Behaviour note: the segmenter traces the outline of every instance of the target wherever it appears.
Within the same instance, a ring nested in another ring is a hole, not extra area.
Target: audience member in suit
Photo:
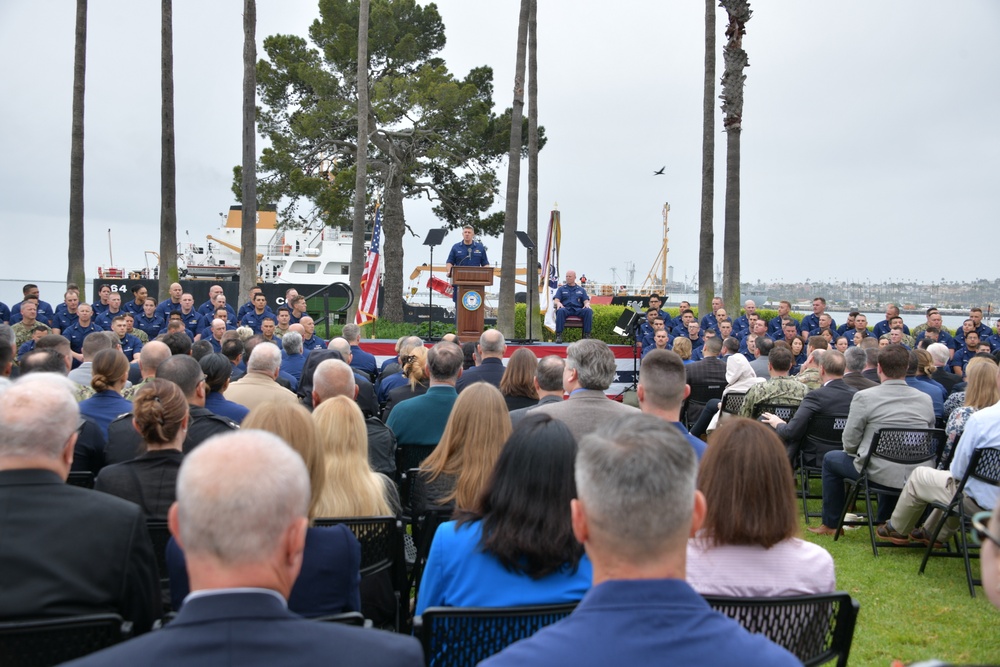
[[[608,421],[580,440],[575,469],[577,496],[571,503],[572,532],[584,546],[593,568],[593,585],[574,612],[564,620],[548,626],[480,664],[487,666],[643,664],[700,665],[801,665],[800,661],[762,636],[748,632],[736,622],[715,611],[685,582],[687,541],[701,526],[707,511],[704,496],[694,488],[698,460],[683,435],[650,415],[637,415],[630,419]]]
[[[199,363],[189,356],[183,355],[174,355],[162,363],[157,370],[157,378],[171,381],[181,389],[188,403],[190,419],[187,432],[183,445],[185,455],[212,436],[237,429],[238,425],[230,419],[213,413],[205,407],[208,389]],[[115,420],[109,428],[109,439],[105,454],[107,464],[117,463],[133,459],[141,453],[142,439],[132,424],[133,414],[129,413]]]
[[[637,395],[640,409],[643,413],[652,415],[672,424],[675,429],[682,434],[689,443],[699,459],[704,454],[706,446],[704,442],[690,434],[680,419],[680,413],[684,401],[690,394],[690,387],[686,382],[686,366],[676,353],[666,350],[654,350],[646,355],[642,362],[637,390]]]
[[[4,535],[0,566],[0,620],[7,621],[114,612],[133,623],[136,633],[146,632],[161,612],[157,567],[143,514],[136,505],[108,495],[66,484],[74,451],[79,412],[70,381],[53,373],[34,373],[12,384],[0,397],[0,535]]]
[[[356,371],[365,375],[369,382],[374,382],[378,374],[378,366],[376,358],[371,354],[363,350],[359,345],[360,341],[361,331],[359,326],[352,323],[344,325],[341,336],[349,343],[352,356],[350,364]]]
[[[539,360],[529,348],[519,348],[510,358],[500,382],[499,387],[509,411],[530,407],[538,403],[539,397],[534,384],[535,373]]]
[[[360,610],[361,604],[359,592],[360,545],[348,526],[339,525],[330,527],[310,527],[307,531],[301,570],[289,595],[288,604],[291,611],[307,617],[315,617]],[[318,432],[307,410],[300,406],[290,407],[270,404],[256,408],[246,421],[245,428],[266,431],[280,437],[302,456],[309,473],[310,485],[309,517],[315,519],[317,503],[326,484],[326,474]],[[190,590],[184,553],[172,538],[167,547],[167,562],[170,574],[170,588],[172,608],[179,611]]]
[[[563,373],[565,366],[564,360],[557,355],[547,355],[538,361],[535,371],[534,386],[539,397],[538,401],[535,405],[510,411],[512,427],[516,427],[519,422],[531,411],[537,407],[554,403],[559,403],[564,400],[563,379]]]
[[[867,363],[867,354],[865,350],[859,347],[850,347],[844,352],[846,368],[843,379],[845,383],[857,390],[861,391],[878,385],[874,382],[863,376],[863,372]]]
[[[310,381],[312,387],[311,394],[311,408],[317,407],[324,401],[337,396],[344,396],[353,400],[357,399],[359,387],[356,383],[358,376],[354,369],[341,360],[331,358],[323,361],[317,366]],[[393,431],[376,417],[365,415],[365,425],[367,430],[369,463],[374,471],[386,475],[394,475],[396,469],[395,456],[397,441]]]
[[[635,408],[608,399],[604,392],[611,385],[617,370],[614,356],[607,344],[602,341],[590,338],[571,343],[567,348],[565,371],[563,375],[564,389],[570,397],[565,401],[534,408],[565,422],[578,440],[605,422],[618,418],[633,417],[637,415]]]
[[[866,365],[862,373],[863,377],[877,384],[881,384],[881,378],[878,371],[878,366],[879,344],[877,339],[871,337],[863,340],[860,346],[866,353]]]
[[[933,343],[927,347],[927,351],[930,353],[936,369],[931,377],[942,385],[949,394],[953,391],[955,386],[962,381],[962,377],[951,372],[948,368],[948,364],[951,358],[952,351],[944,343]]]
[[[723,346],[723,340],[717,337],[707,339],[702,348],[704,356],[702,360],[686,366],[686,383],[690,386],[697,385],[710,391],[716,387],[717,392],[714,397],[721,397],[722,392],[726,385],[726,362],[718,358]],[[687,414],[687,423],[692,423],[697,420],[705,406],[705,404],[688,401]]]
[[[171,509],[169,521],[172,534],[184,550],[192,590],[176,618],[162,630],[88,656],[73,665],[142,664],[198,666],[205,665],[310,665],[330,662],[333,650],[340,665],[423,665],[420,644],[413,638],[336,624],[308,621],[287,610],[285,603],[300,572],[308,529],[309,473],[301,457],[278,437],[262,431],[248,430],[213,439],[187,456],[178,480],[177,504]]]
[[[281,386],[278,382],[281,363],[281,349],[276,345],[266,345],[262,343],[254,346],[247,362],[247,374],[228,388],[226,394],[227,399],[243,405],[251,410],[262,403],[277,402],[289,405],[298,402],[296,395],[288,388]]]
[[[189,412],[187,401],[178,385],[163,379],[152,379],[138,392],[133,401],[133,424],[142,439],[146,452],[134,459],[105,467],[95,481],[94,489],[131,501],[140,507],[149,519],[166,520],[168,511],[175,499],[176,480],[183,456],[181,449],[188,430]]]
[[[768,357],[774,346],[774,341],[766,336],[764,337],[758,337],[755,342],[756,358],[749,363],[757,376],[766,379],[770,377],[769,364]]]
[[[395,408],[387,421],[389,427],[395,433],[398,444],[436,445],[439,441],[458,395],[455,386],[462,372],[463,357],[461,348],[451,342],[438,342],[428,352],[427,363],[430,379],[430,386],[425,394],[403,402]]]
[[[792,419],[787,423],[772,413],[764,412],[761,420],[772,426],[784,442],[789,459],[793,467],[797,466],[800,448],[806,453],[805,461],[806,465],[815,467],[820,465],[826,452],[839,449],[818,441],[807,435],[812,417],[847,417],[853,397],[857,390],[846,383],[843,378],[846,365],[845,356],[835,349],[813,352],[820,355],[819,366],[821,386],[806,394]]]
[[[478,365],[465,371],[459,379],[455,389],[460,393],[468,386],[477,382],[487,382],[498,388],[504,373],[503,357],[506,349],[504,337],[500,331],[495,329],[488,329],[481,334],[477,349]]]
[[[366,418],[370,416],[379,417],[379,406],[374,387],[367,375],[355,369],[355,383],[358,389],[355,401],[361,409]],[[353,360],[353,349],[345,338],[337,337],[329,341],[328,350],[338,352],[341,359],[350,365]]]

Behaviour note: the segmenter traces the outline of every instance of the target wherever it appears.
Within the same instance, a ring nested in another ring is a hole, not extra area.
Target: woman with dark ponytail
[[[153,379],[146,382],[135,395],[133,402],[133,424],[145,443],[145,452],[134,459],[102,468],[95,482],[95,489],[126,499],[140,506],[149,519],[165,520],[169,509],[175,499],[176,478],[182,459],[182,445],[186,436],[189,418],[187,401],[179,387],[172,382],[162,379]]]

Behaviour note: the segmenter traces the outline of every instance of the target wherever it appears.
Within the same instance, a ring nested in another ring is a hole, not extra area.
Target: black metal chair
[[[721,399],[725,386],[724,382],[715,384],[690,384],[691,392],[684,404],[682,421],[689,430],[692,425],[697,420],[691,416],[692,412],[690,407],[697,406],[703,409],[710,399]]]
[[[85,656],[118,643],[128,638],[131,633],[131,624],[123,622],[122,617],[116,614],[94,614],[52,619],[4,622],[0,624],[0,662],[6,667],[47,667]]]
[[[405,482],[406,474],[410,469],[419,468],[424,459],[435,449],[436,445],[414,444],[399,443],[395,452],[396,460],[396,480],[399,486],[401,493],[401,498],[407,498],[402,493]]]
[[[66,483],[71,485],[89,489],[93,489],[95,478],[93,473],[89,471],[71,471],[68,476]]]
[[[971,518],[966,511],[964,501],[964,489],[969,479],[975,479],[981,482],[995,486],[1000,486],[1000,448],[979,448],[973,452],[964,475],[960,481],[952,498],[948,504],[932,502],[929,506],[941,511],[940,519],[930,532],[930,539],[918,572],[923,573],[930,557],[963,557],[970,595],[975,598],[975,585],[982,585],[981,580],[974,577],[970,559],[979,557],[978,550],[975,546],[968,543],[967,535],[971,527]],[[935,551],[934,545],[948,517],[958,517],[959,527],[954,537],[958,551]],[[976,553],[970,553],[975,548]]]
[[[806,432],[802,439],[802,443],[808,442],[832,449],[842,449],[842,435],[847,419],[847,415],[837,416],[814,415],[810,418]],[[809,484],[811,479],[821,479],[822,469],[822,455],[811,466],[807,462],[807,453],[804,448],[800,443],[798,459],[798,471],[804,518],[808,526],[811,517],[821,517],[822,512],[809,512],[807,502],[817,497],[809,495]]]
[[[725,414],[735,416],[739,415],[741,409],[747,392],[729,392],[724,395],[720,408],[721,412]],[[724,415],[720,415],[720,423],[723,418]]]
[[[529,637],[542,628],[566,617],[575,609],[577,603],[556,605],[486,608],[430,607],[414,619],[414,633],[420,640],[423,646],[426,666],[444,667],[473,665],[499,652],[516,641]]]
[[[857,480],[851,483],[839,520],[835,528],[834,540],[839,539],[843,525],[860,525],[860,522],[845,522],[846,513],[862,493],[867,506],[865,514],[865,521],[869,530],[873,554],[878,557],[878,546],[900,546],[887,541],[877,541],[872,508],[874,494],[893,495],[898,496],[902,490],[877,483],[870,479],[868,470],[871,459],[875,457],[907,466],[911,469],[924,464],[934,465],[939,459],[946,442],[946,433],[938,429],[885,428],[875,432],[871,444],[865,457]]]
[[[171,536],[167,521],[147,519],[147,529],[150,536],[160,579],[162,597],[165,612],[170,611],[169,575],[166,558],[166,548]]]
[[[416,549],[416,554],[410,576],[410,585],[414,598],[417,598],[423,570],[426,565],[433,539],[438,528],[441,524],[450,520],[453,513],[452,509],[428,510],[415,517],[412,526],[412,534]]]
[[[361,557],[360,572],[362,580],[375,576],[387,576],[390,580],[395,598],[395,619],[394,624],[397,632],[403,630],[403,624],[409,613],[409,592],[403,543],[403,524],[400,518],[389,516],[376,517],[344,518],[318,518],[314,520],[314,526],[330,526],[343,524],[349,527],[361,544]]]
[[[844,591],[827,594],[785,597],[755,598],[740,598],[716,596],[704,596],[710,606],[738,622],[750,632],[761,634],[796,655],[806,667],[823,664],[836,658],[838,667],[847,665],[860,604]]]
[[[767,402],[755,404],[752,411],[752,419],[759,419],[764,412],[772,413],[786,422],[790,421],[799,408],[799,403],[792,405]]]

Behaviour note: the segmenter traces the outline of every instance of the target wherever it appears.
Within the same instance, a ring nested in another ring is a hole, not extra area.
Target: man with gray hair
[[[846,368],[843,379],[845,383],[859,391],[876,386],[878,384],[863,376],[863,372],[867,362],[867,354],[864,349],[857,346],[852,346],[844,353]]]
[[[247,374],[230,385],[224,394],[226,399],[238,403],[251,410],[255,407],[266,403],[293,404],[297,402],[296,394],[278,384],[277,380],[281,367],[281,351],[277,345],[258,344],[253,349],[247,362]]]
[[[557,355],[547,355],[538,362],[533,382],[539,397],[538,404],[514,410],[509,413],[513,427],[517,425],[529,411],[541,406],[562,402],[564,395],[562,377],[565,366],[564,360]]]
[[[575,469],[577,498],[571,501],[572,527],[593,565],[593,586],[570,616],[513,645],[481,664],[489,667],[562,664],[583,666],[615,664],[726,665],[773,666],[802,665],[798,659],[758,634],[751,634],[736,622],[715,611],[685,582],[688,539],[701,527],[706,513],[705,497],[695,488],[697,464],[695,453],[677,430],[663,427],[662,421],[649,415],[636,415],[630,419],[609,421],[580,440]]]
[[[498,388],[505,371],[503,359],[506,348],[504,336],[498,329],[488,329],[481,334],[480,339],[476,352],[481,361],[478,365],[465,371],[457,384],[456,389],[460,393],[468,386],[477,382],[487,382]]]
[[[355,383],[357,387],[356,394],[352,396],[366,417],[379,415],[379,404],[376,397],[374,385],[369,380],[367,375],[359,371],[351,365],[355,372]],[[336,337],[329,342],[328,349],[339,353],[343,361],[349,365],[353,360],[354,348],[344,337]]]
[[[135,632],[146,632],[161,612],[160,591],[155,558],[142,511],[138,506],[115,497],[66,484],[73,458],[80,415],[69,380],[53,373],[34,373],[12,384],[0,397],[0,517],[0,535],[5,535],[0,573],[0,620],[5,621],[115,612],[134,624]]]
[[[950,394],[956,385],[962,381],[962,377],[949,371],[947,367],[951,359],[952,351],[946,344],[938,342],[928,346],[927,350],[931,357],[936,368],[931,378],[944,386],[946,392]]]
[[[378,372],[378,365],[375,356],[361,349],[359,344],[361,332],[360,328],[357,324],[349,323],[344,325],[341,335],[349,344],[351,348],[352,358],[350,365],[358,371],[368,377],[369,381],[374,382]]]
[[[540,412],[564,421],[577,440],[607,421],[619,418],[636,416],[639,412],[634,408],[608,399],[604,392],[611,384],[616,374],[616,364],[614,356],[607,344],[597,339],[589,338],[571,343],[567,348],[567,355],[563,379],[563,388],[569,395],[568,400],[534,408]]]
[[[287,600],[301,568],[308,526],[309,476],[302,458],[276,435],[252,430],[214,438],[186,457],[177,479],[177,500],[169,511],[170,532],[184,551],[191,592],[177,616],[165,629],[93,654],[72,665],[150,664],[196,667],[214,665],[314,665],[330,663],[334,651],[337,664],[386,666],[423,665],[421,645],[412,637],[304,619],[287,610]]]
[[[301,334],[293,331],[288,331],[281,337],[282,355],[282,359],[280,367],[281,371],[293,376],[296,381],[296,387],[293,387],[293,392],[297,387],[297,383],[301,380],[301,375],[305,362],[305,357],[303,353],[303,339]]]
[[[460,347],[451,342],[439,342],[428,351],[426,368],[429,376],[429,386],[425,394],[401,402],[392,411],[387,422],[400,444],[435,445],[439,442],[457,397],[455,386],[461,375],[464,356]]]

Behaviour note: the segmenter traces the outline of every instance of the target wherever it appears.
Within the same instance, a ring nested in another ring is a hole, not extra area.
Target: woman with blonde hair
[[[672,350],[680,356],[684,363],[691,363],[692,346],[689,338],[679,336],[674,339]]]
[[[419,346],[412,350],[411,354],[403,359],[402,372],[407,384],[390,390],[382,415],[382,422],[387,421],[390,413],[394,406],[410,398],[424,394],[429,386],[429,375],[426,368],[427,358],[427,347]]]
[[[326,478],[316,506],[316,516],[326,518],[366,517],[395,515],[399,509],[399,501],[395,486],[387,476],[372,471],[369,464],[367,430],[362,412],[354,401],[343,396],[338,396],[322,402],[312,414],[323,450],[322,455]]]
[[[538,359],[530,349],[521,347],[509,359],[499,386],[509,411],[532,406],[537,404],[539,398],[534,383],[535,373],[538,363]]]
[[[1000,390],[997,386],[997,363],[987,357],[973,357],[969,362],[966,369],[967,378],[965,391],[960,393],[961,406],[951,411],[946,424],[947,442],[941,460],[943,464],[950,460],[952,448],[964,430],[968,418],[977,411],[995,404],[1000,400]]]
[[[347,525],[308,527],[300,572],[288,598],[288,609],[305,617],[318,617],[361,610],[360,577],[360,544]],[[265,403],[252,409],[241,425],[241,429],[257,429],[277,435],[303,458],[309,474],[311,489],[309,512],[310,523],[316,518],[320,495],[325,486],[326,473],[318,430],[309,412],[301,405]],[[181,606],[189,588],[184,557],[179,547],[172,540],[167,550],[172,604],[176,611]]]
[[[81,415],[90,418],[99,426],[106,440],[108,436],[108,428],[111,422],[121,415],[132,411],[133,403],[122,397],[121,393],[128,381],[129,363],[125,355],[118,348],[109,348],[97,352],[93,359],[91,385],[96,394],[78,404]]]
[[[511,432],[511,422],[504,398],[497,388],[485,382],[478,382],[465,388],[455,403],[439,444],[423,462],[419,473],[414,481],[412,507],[415,517],[431,509],[450,509],[467,510],[473,508],[492,471],[501,450]]]

